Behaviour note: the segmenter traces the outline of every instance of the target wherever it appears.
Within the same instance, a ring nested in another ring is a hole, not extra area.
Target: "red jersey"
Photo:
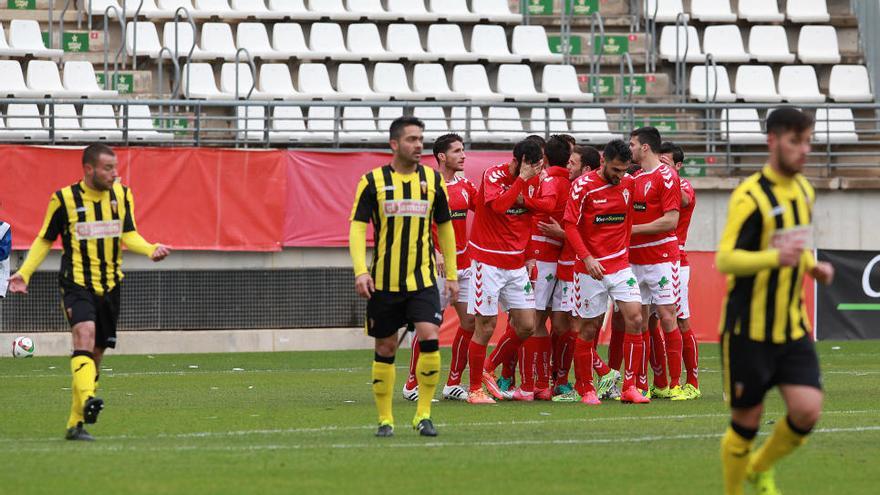
[[[457,262],[458,269],[462,270],[470,267],[471,262],[468,250],[467,219],[468,212],[474,210],[477,193],[476,187],[466,178],[455,176],[452,181],[446,182],[448,196],[448,200],[456,242]]]
[[[641,171],[635,177],[635,191],[633,224],[637,225],[649,223],[660,218],[669,211],[680,210],[681,204],[681,196],[680,181],[674,170],[662,163],[651,172]],[[679,261],[678,240],[674,229],[669,231],[656,234],[650,234],[632,235],[630,246],[630,259],[633,264],[646,265]]]
[[[519,195],[528,196],[534,192],[534,188],[528,187],[525,181],[510,172],[508,163],[491,167],[484,172],[475,203],[475,214],[469,244],[469,253],[473,260],[507,270],[514,270],[524,267],[526,259],[525,255],[531,228],[531,214],[525,206],[515,206]]]
[[[568,169],[555,166],[547,169],[540,180],[537,191],[533,198],[525,198],[525,205],[532,213],[532,223],[530,240],[527,250],[527,258],[545,262],[557,262],[563,246],[563,239],[549,237],[542,234],[538,227],[538,223],[548,223],[551,218],[561,225],[571,184]]]
[[[567,237],[578,259],[582,260],[590,255],[604,266],[606,275],[615,273],[629,266],[628,247],[633,219],[633,201],[635,180],[626,174],[617,185],[607,182],[598,171],[591,171],[577,179],[571,186],[571,193],[567,202],[564,219]],[[587,273],[584,263],[580,261],[575,264],[574,269],[579,273]]]
[[[558,280],[573,282],[573,276],[575,260],[575,254],[570,242],[566,240],[557,263],[557,267],[556,276]]]
[[[680,178],[681,192],[688,197],[690,201],[687,207],[682,205],[681,209],[676,233],[678,240],[681,266],[689,266],[686,250],[684,250],[688,232],[695,206],[696,199],[695,192],[691,184],[687,179]]]

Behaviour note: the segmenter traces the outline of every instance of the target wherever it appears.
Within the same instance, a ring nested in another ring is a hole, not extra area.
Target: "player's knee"
[[[75,349],[87,350],[92,351],[95,344],[95,323],[90,321],[75,324],[72,330]]]
[[[789,411],[788,417],[793,428],[797,431],[803,434],[809,433],[819,421],[821,417],[821,403],[816,403],[797,408],[799,409]]]
[[[397,342],[390,339],[385,340],[376,340],[375,351],[377,356],[381,356],[385,358],[389,358],[393,359],[396,354],[397,348]]]
[[[626,323],[627,330],[639,330],[643,329],[644,320],[642,314],[635,314],[630,317]]]
[[[476,320],[474,315],[467,315],[463,318],[460,318],[460,325],[462,329],[469,332],[474,332],[476,325]]]

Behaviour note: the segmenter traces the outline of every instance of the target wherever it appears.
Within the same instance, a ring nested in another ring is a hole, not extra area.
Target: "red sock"
[[[654,376],[653,384],[658,388],[665,388],[669,386],[666,367],[667,359],[666,346],[664,336],[664,332],[658,327],[650,329],[649,336],[651,344],[650,363]]]
[[[624,358],[625,366],[624,385],[623,383],[624,390],[636,385],[636,379],[640,372],[643,366],[644,352],[644,343],[641,334],[625,334],[624,339]]]
[[[469,343],[474,333],[459,327],[454,338],[451,351],[452,351],[450,366],[450,370],[447,382],[448,386],[460,385],[463,372],[467,365]]]
[[[625,332],[623,327],[619,328],[614,326],[614,319],[612,319],[612,327],[608,355],[608,366],[612,369],[620,370],[623,360],[624,341]]]
[[[412,351],[411,356],[409,373],[406,385],[406,389],[414,389],[417,385],[416,368],[418,361],[420,349],[418,339],[415,334],[413,334],[412,343]]]
[[[559,380],[564,373],[562,365],[562,355],[567,337],[567,333],[560,335],[554,335],[551,337],[552,345],[552,376],[554,385],[560,385]]]
[[[479,390],[482,388],[482,375],[487,346],[483,345],[471,340],[469,344],[468,352],[469,374],[469,383],[471,392]]]
[[[605,376],[612,370],[602,359],[596,349],[598,339],[595,339],[592,341],[593,345],[593,368],[596,372],[598,376]]]
[[[558,367],[559,369],[559,364],[557,360],[557,356],[556,352],[559,339],[559,335],[551,332],[550,337],[551,346],[550,365],[552,376],[555,380],[556,373],[555,372]]]
[[[682,367],[682,351],[683,343],[681,333],[677,327],[673,331],[665,334],[667,358],[669,374],[669,383],[671,387],[679,386],[680,382]]]
[[[519,369],[520,377],[520,384],[523,380],[523,374],[525,369],[523,361],[524,361],[524,354],[523,345],[520,346],[515,356],[511,357],[508,363],[502,366],[502,377],[513,379],[517,369]]]
[[[491,354],[486,360],[484,367],[486,371],[494,372],[499,366],[508,364],[511,358],[516,359],[516,353],[521,342],[509,322],[504,333]],[[502,376],[513,376],[512,366],[510,375],[505,374],[503,369]]]
[[[557,377],[557,385],[567,384],[569,380],[569,373],[573,362],[577,336],[576,331],[571,331],[564,335],[561,362],[561,375]]]
[[[536,372],[536,381],[535,385],[536,389],[541,390],[546,389],[550,387],[550,356],[552,351],[551,340],[549,336],[533,337],[536,342],[537,351]]]
[[[683,354],[687,377],[687,383],[691,384],[694,388],[699,388],[698,373],[698,345],[693,331],[690,330],[681,334],[683,342]]]
[[[647,391],[649,387],[648,384],[648,369],[651,357],[651,349],[650,332],[646,331],[639,335],[643,342],[642,351],[643,349],[641,364],[638,374],[637,387],[643,391]]]
[[[574,359],[576,383],[575,387],[580,395],[585,395],[590,391],[595,392],[593,377],[593,367],[594,341],[586,341],[578,337],[575,344]]]
[[[535,379],[537,368],[538,355],[539,351],[538,344],[536,337],[530,337],[523,342],[520,352],[522,358],[522,363],[520,367],[521,383],[521,389],[526,392],[533,392],[535,388]]]

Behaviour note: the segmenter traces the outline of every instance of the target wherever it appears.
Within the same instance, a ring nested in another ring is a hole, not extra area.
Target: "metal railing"
[[[604,49],[606,37],[602,16],[597,11],[591,15],[590,32],[590,40],[591,44],[589,77],[590,91],[594,94],[599,94],[599,75],[601,71],[601,65],[604,54]],[[598,49],[596,45],[596,35],[595,35],[597,28],[599,32],[599,38]]]

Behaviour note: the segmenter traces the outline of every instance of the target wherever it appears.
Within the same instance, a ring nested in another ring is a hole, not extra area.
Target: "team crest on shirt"
[[[652,184],[651,182],[647,182],[645,186],[644,193],[644,194],[647,198],[648,193],[651,188]]]
[[[118,215],[118,202],[115,200],[111,200],[110,203],[111,208],[113,215]]]
[[[428,186],[426,181],[421,181],[420,183],[422,195],[426,195],[427,193]]]
[[[628,190],[629,189],[624,189],[622,192],[623,197],[626,205],[630,204],[629,203],[629,198],[630,194]]]
[[[465,202],[469,203],[469,196],[467,192],[467,191],[462,190],[461,194],[465,200]]]
[[[528,192],[528,196],[531,197],[535,196],[534,195],[534,193],[535,189],[534,186],[529,186]]]

